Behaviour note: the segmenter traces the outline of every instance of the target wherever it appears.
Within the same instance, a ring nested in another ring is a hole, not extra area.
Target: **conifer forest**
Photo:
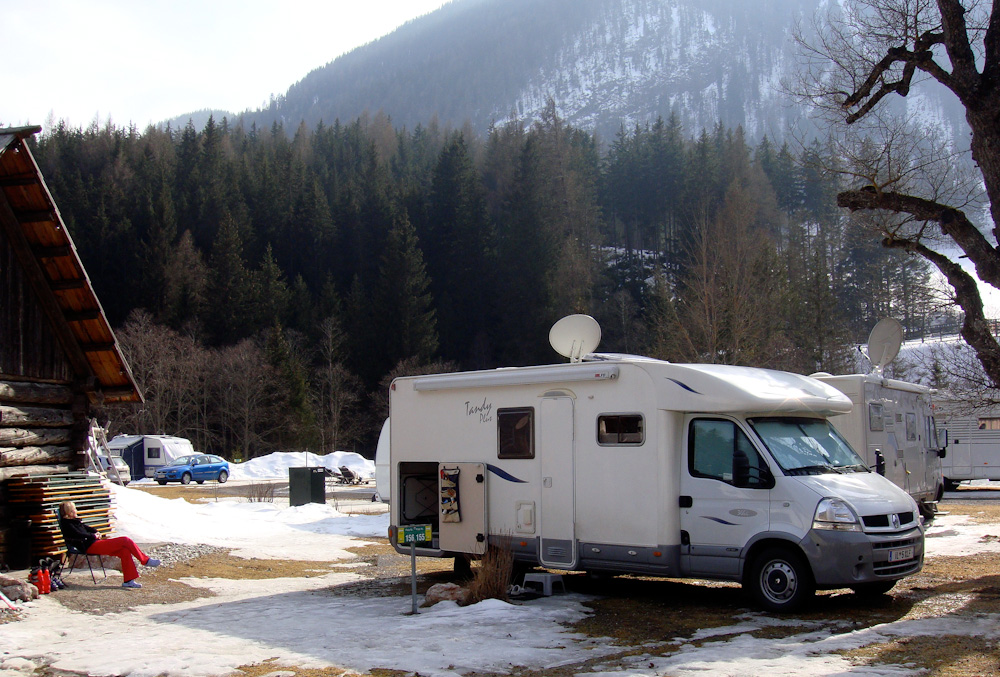
[[[494,127],[485,137],[432,122],[405,130],[381,114],[326,126],[259,129],[212,118],[204,128],[69,127],[58,123],[32,142],[36,158],[146,400],[143,406],[107,410],[111,432],[166,433],[189,437],[197,449],[243,460],[276,450],[354,450],[370,455],[387,408],[386,388],[395,375],[559,362],[547,339],[550,325],[569,313],[591,313],[603,327],[602,352],[638,353],[680,362],[714,362],[776,368],[802,373],[852,371],[852,349],[881,317],[895,316],[914,337],[947,313],[923,260],[885,249],[866,224],[835,206],[839,182],[835,159],[821,140],[798,150],[766,139],[750,143],[739,129],[684,130],[674,118],[623,129],[610,140],[567,126],[551,108],[539,123]]]

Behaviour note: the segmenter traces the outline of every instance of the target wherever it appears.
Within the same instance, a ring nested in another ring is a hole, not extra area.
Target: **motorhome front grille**
[[[892,516],[887,514],[873,515],[862,517],[863,522],[866,527],[875,528],[886,528],[892,526]],[[899,527],[905,527],[916,520],[915,515],[912,511],[910,512],[904,512],[896,514],[899,522]]]
[[[873,564],[873,569],[875,574],[881,576],[891,576],[912,573],[918,569],[920,563],[918,557],[901,562],[896,562],[890,563],[886,562]]]
[[[917,545],[916,544],[920,541],[916,538],[908,538],[904,539],[873,543],[872,546],[875,551],[893,549]]]

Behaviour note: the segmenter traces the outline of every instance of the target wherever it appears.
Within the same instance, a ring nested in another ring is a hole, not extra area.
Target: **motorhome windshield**
[[[854,472],[869,472],[869,468],[850,446],[826,420],[820,419],[784,417],[780,418],[752,418],[750,423],[768,449],[775,460],[788,475],[801,475]]]

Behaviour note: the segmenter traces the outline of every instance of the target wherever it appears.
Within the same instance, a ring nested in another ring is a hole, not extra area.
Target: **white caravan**
[[[868,468],[826,418],[851,411],[851,401],[836,389],[810,377],[769,370],[731,366],[674,364],[635,356],[587,355],[598,343],[593,337],[575,341],[557,335],[587,316],[569,316],[553,327],[552,344],[573,363],[398,378],[390,385],[389,474],[391,501],[390,535],[400,553],[410,548],[397,542],[409,525],[430,525],[433,539],[414,548],[418,555],[461,559],[483,554],[488,543],[509,538],[517,562],[555,569],[741,581],[760,605],[773,610],[790,610],[802,604],[816,588],[846,588],[877,595],[922,567],[924,538],[916,504],[908,494]]]
[[[1000,409],[980,409],[970,414],[953,402],[939,402],[935,412],[938,422],[948,433],[947,453],[941,462],[945,487],[949,490],[955,490],[961,481],[982,479],[995,481],[1000,480]]]
[[[189,439],[166,435],[118,435],[108,442],[108,448],[116,455],[120,455],[130,468],[132,478],[154,477],[157,469],[168,464],[176,458],[196,453]]]
[[[812,374],[815,378],[833,386],[848,396],[854,405],[850,413],[832,417],[831,421],[869,466],[907,492],[917,501],[923,516],[931,520],[944,490],[942,467],[943,443],[939,442],[931,400],[932,388],[883,377],[884,368],[897,356],[902,341],[903,327],[896,319],[884,318],[872,329],[868,344],[868,355],[873,367],[872,374],[832,375],[824,373]]]

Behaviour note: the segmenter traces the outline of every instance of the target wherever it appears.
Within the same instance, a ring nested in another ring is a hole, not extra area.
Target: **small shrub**
[[[468,587],[469,591],[466,604],[473,604],[488,599],[497,599],[509,602],[508,589],[511,582],[514,568],[514,561],[510,536],[505,535],[496,539],[495,543],[490,544],[480,561],[479,566],[473,569],[473,577]]]
[[[275,485],[271,483],[261,482],[252,482],[244,488],[244,496],[248,502],[263,502],[274,503]]]

